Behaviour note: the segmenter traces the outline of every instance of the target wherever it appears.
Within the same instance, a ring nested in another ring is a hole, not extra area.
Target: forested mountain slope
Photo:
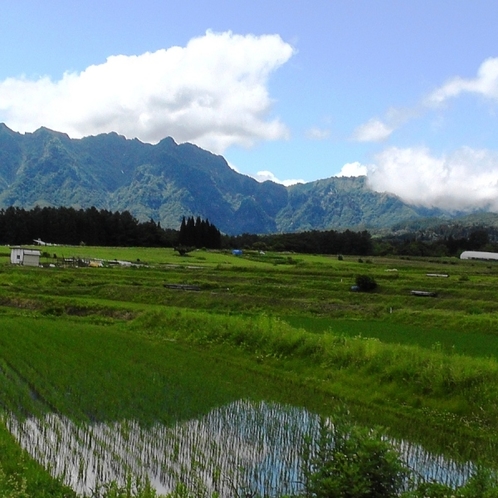
[[[32,133],[20,134],[0,123],[0,208],[16,206],[28,209],[37,206],[62,206],[78,208],[93,207],[115,211],[127,211],[142,221],[152,219],[163,227],[178,229],[183,216],[199,216],[210,221],[226,234],[294,232],[316,229],[369,228],[387,227],[402,221],[441,214],[437,211],[424,209],[406,204],[394,195],[374,192],[367,186],[365,177],[351,178],[332,178],[288,187],[268,181],[261,183],[230,168],[223,157],[211,153],[191,144],[177,144],[169,137],[154,145],[143,143],[136,139],[130,140],[113,133],[71,140],[66,134],[41,128]]]

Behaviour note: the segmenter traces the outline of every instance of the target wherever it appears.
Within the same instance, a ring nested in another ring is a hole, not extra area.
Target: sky
[[[287,185],[337,176],[366,175],[372,189],[391,192],[411,203],[453,210],[498,209],[498,2],[494,0],[214,0],[68,1],[0,0],[0,122],[23,134],[44,126],[76,138],[112,131],[153,144],[170,135],[177,143],[190,142],[224,157],[233,169],[262,181],[271,180]]]

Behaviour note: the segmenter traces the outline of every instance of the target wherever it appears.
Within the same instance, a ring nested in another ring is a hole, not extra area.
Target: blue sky
[[[111,131],[153,142],[170,135],[178,142],[189,141],[224,156],[237,171],[261,179],[311,181],[338,175],[366,174],[375,190],[394,192],[410,202],[453,209],[482,208],[498,211],[498,2],[475,0],[389,0],[278,0],[88,1],[82,2],[55,1],[1,0],[0,35],[0,120],[16,131],[30,132],[42,125],[78,137]]]

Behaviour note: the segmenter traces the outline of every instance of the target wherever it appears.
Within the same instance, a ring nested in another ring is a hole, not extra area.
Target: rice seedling
[[[134,421],[127,420],[111,423],[76,424],[67,418],[48,413],[45,417],[19,420],[12,416],[6,416],[6,425],[19,442],[37,461],[81,495],[87,495],[104,484],[112,482],[121,487],[125,486],[130,475],[150,484],[160,494],[172,493],[181,483],[193,496],[240,496],[247,492],[260,496],[298,495],[304,492],[305,473],[304,450],[308,440],[317,452],[321,417],[306,410],[274,403],[238,401],[214,410],[202,417],[170,426],[155,424],[146,428]],[[468,463],[460,464],[447,460],[443,455],[432,455],[419,446],[405,441],[390,441],[390,445],[399,452],[412,477],[412,483],[435,482],[454,487],[463,485],[474,472],[474,466]]]

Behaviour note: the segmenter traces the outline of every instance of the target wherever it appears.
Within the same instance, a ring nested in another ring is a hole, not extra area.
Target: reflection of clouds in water
[[[244,400],[215,410],[199,420],[193,420],[170,428],[159,424],[143,429],[135,421],[107,424],[78,425],[65,418],[51,414],[42,419],[28,419],[22,423],[12,418],[8,422],[8,427],[23,447],[36,459],[80,493],[88,492],[100,483],[114,480],[124,484],[127,473],[143,477],[147,476],[158,492],[164,493],[172,490],[177,482],[182,482],[199,495],[203,490],[218,491],[223,496],[234,496],[232,485],[237,485],[239,490],[245,487],[272,494],[290,492],[297,489],[297,478],[299,471],[299,451],[303,436],[316,430],[319,418],[304,410],[267,403],[253,404]]]
[[[49,413],[44,419],[31,418],[22,422],[10,417],[6,424],[24,449],[56,476],[63,477],[64,481],[79,493],[87,493],[99,484],[113,481],[124,484],[127,474],[148,478],[159,493],[170,492],[180,481],[198,496],[218,491],[221,496],[231,496],[247,489],[271,496],[297,492],[301,489],[300,454],[304,436],[318,436],[319,417],[303,409],[270,403],[253,403],[246,401],[239,401],[214,410],[199,420],[194,420],[168,427],[159,424],[146,428],[133,421],[116,422],[109,424],[78,425],[66,418]],[[394,442],[409,466],[425,479],[455,484],[462,483],[471,471],[471,465],[460,465],[424,451],[421,447],[405,442]]]

